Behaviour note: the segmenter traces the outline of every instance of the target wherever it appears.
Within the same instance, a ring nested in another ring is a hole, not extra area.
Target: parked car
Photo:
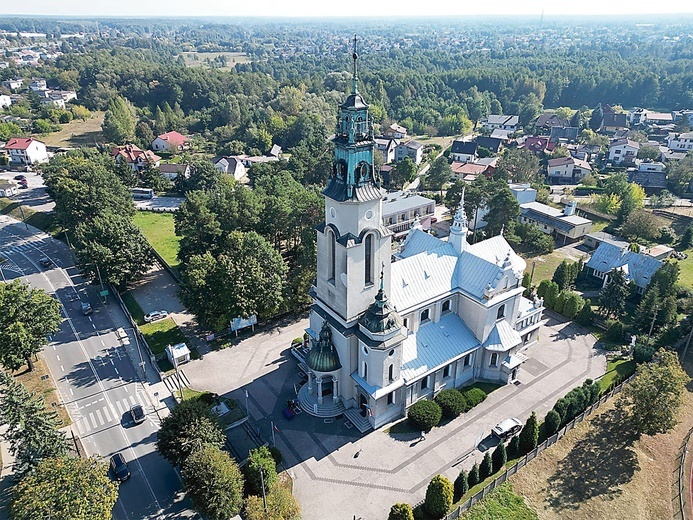
[[[53,264],[53,262],[47,257],[43,257],[39,259],[39,263],[42,267],[47,268],[51,267]]]
[[[494,435],[500,439],[504,440],[514,435],[519,432],[522,428],[522,423],[519,419],[511,417],[501,422],[492,429],[492,435]]]
[[[116,329],[116,335],[120,340],[124,340],[128,339],[128,336],[124,328],[121,327]]]
[[[146,419],[146,417],[142,406],[138,404],[133,406],[130,410],[130,414],[135,424],[139,424],[143,423]]]
[[[82,302],[81,305],[82,314],[85,316],[91,315],[93,312],[93,310],[91,306],[88,302]]]
[[[164,310],[160,310],[158,311],[154,311],[145,315],[144,318],[145,322],[151,322],[163,319],[167,317],[168,316],[168,312]]]
[[[22,180],[26,180],[26,176],[21,174],[20,175],[16,175],[14,178],[14,180],[20,181]]]
[[[77,293],[73,292],[69,292],[67,295],[67,299],[69,302],[73,302],[79,299],[79,297]]]
[[[130,472],[126,462],[124,458],[121,453],[117,453],[111,457],[110,462],[110,467],[113,472],[117,481],[124,482],[130,478]]]

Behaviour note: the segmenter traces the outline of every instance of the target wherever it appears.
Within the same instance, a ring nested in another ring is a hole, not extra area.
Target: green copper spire
[[[353,95],[358,93],[358,86],[357,63],[358,56],[357,51],[357,38],[354,34],[354,49],[352,57],[353,57],[353,80],[352,91]]]

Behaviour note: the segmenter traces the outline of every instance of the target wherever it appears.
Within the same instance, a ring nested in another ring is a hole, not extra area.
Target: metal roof
[[[607,273],[614,269],[626,266],[623,270],[628,280],[633,280],[638,287],[645,288],[649,283],[651,278],[654,274],[662,265],[661,261],[644,254],[637,253],[630,251],[625,247],[622,248],[607,242],[602,242],[594,252],[586,265],[588,267],[603,273]]]
[[[483,345],[485,349],[491,351],[504,352],[520,344],[522,341],[520,336],[505,319],[496,322]]]
[[[408,194],[402,191],[392,193],[388,193],[383,200],[382,207],[382,213],[383,217],[390,215],[397,214],[401,212],[433,204],[435,206],[435,201],[420,195],[412,194]]]
[[[403,353],[401,374],[406,383],[410,382],[443,365],[451,362],[472,351],[481,345],[470,330],[458,315],[451,313],[445,315],[436,323],[431,322],[419,327],[418,332],[410,333],[403,343]]]

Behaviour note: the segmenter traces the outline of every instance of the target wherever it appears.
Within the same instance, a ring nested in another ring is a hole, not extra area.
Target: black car
[[[93,310],[91,306],[88,302],[82,302],[81,305],[82,314],[85,316],[90,316],[93,312]]]
[[[14,180],[20,181],[22,180],[26,180],[26,177],[27,176],[19,174],[21,175],[16,175],[14,178]]]
[[[121,453],[117,453],[111,457],[110,462],[110,467],[118,481],[123,482],[130,478],[130,472],[126,462],[124,458]]]
[[[138,404],[133,406],[130,410],[130,413],[135,424],[140,424],[144,422],[146,418],[144,411],[142,406]]]
[[[39,259],[39,263],[42,267],[47,268],[52,266],[52,261],[47,257],[43,257]]]

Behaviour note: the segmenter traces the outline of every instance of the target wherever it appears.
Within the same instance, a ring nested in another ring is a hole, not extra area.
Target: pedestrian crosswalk
[[[83,435],[103,427],[120,423],[123,418],[133,406],[138,404],[143,406],[146,412],[147,408],[144,400],[140,394],[136,394],[118,400],[111,398],[110,406],[104,397],[78,407],[74,410],[80,417],[75,423],[79,434]],[[130,420],[130,417],[125,417],[126,422]]]
[[[0,248],[0,253],[18,253],[35,252],[40,249],[45,245],[41,242],[26,242],[13,245],[7,245]]]

